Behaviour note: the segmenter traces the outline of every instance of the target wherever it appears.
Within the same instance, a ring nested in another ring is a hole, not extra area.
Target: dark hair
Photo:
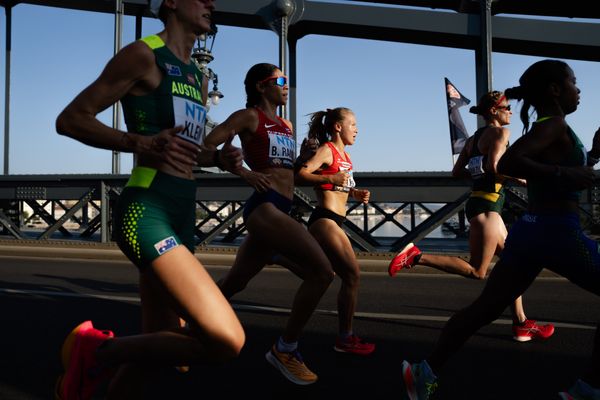
[[[474,114],[480,115],[487,119],[490,117],[490,109],[498,104],[504,96],[503,92],[497,91],[490,91],[481,96],[477,105],[471,107],[469,111]]]
[[[512,99],[523,100],[523,105],[520,112],[520,118],[524,126],[523,132],[526,133],[529,129],[529,110],[530,106],[536,108],[546,100],[546,89],[553,83],[563,84],[565,78],[568,76],[570,68],[568,64],[563,61],[546,59],[535,63],[528,67],[519,80],[520,86],[506,89],[505,93],[507,97]]]
[[[261,97],[261,93],[257,91],[256,86],[257,83],[273,75],[273,72],[279,68],[273,64],[265,63],[259,63],[251,67],[247,73],[244,82],[246,94],[247,95],[246,108],[253,107],[259,104]]]
[[[344,107],[339,107],[332,109],[328,109],[325,111],[318,111],[311,114],[309,125],[309,130],[307,135],[309,139],[318,139],[319,143],[323,143],[331,141],[334,124],[342,121],[347,113],[352,113],[351,109]]]

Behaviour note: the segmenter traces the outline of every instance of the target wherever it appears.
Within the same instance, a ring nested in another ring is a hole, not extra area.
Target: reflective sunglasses
[[[287,76],[277,76],[279,77],[274,76],[273,77],[269,77],[263,80],[259,81],[260,84],[265,83],[269,81],[273,80],[276,86],[283,87],[287,84]]]

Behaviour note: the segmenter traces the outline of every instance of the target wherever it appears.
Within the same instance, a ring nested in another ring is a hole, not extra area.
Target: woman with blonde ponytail
[[[369,190],[357,189],[353,177],[353,165],[345,147],[353,145],[358,132],[355,115],[350,109],[341,107],[313,113],[309,123],[308,139],[320,143],[314,154],[300,166],[296,174],[296,182],[313,185],[316,194],[317,205],[308,222],[309,231],[317,240],[330,260],[334,270],[343,282],[337,296],[339,333],[334,346],[335,351],[361,355],[371,354],[375,348],[374,344],[365,342],[354,334],[352,323],[357,301],[360,277],[360,272],[353,248],[342,227],[346,214],[346,204],[350,195],[354,200],[364,203],[368,202],[370,194]]]

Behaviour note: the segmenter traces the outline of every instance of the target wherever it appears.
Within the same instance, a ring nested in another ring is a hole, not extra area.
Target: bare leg
[[[506,234],[502,235],[498,224],[504,225],[499,214],[495,212],[489,212],[480,214],[470,219],[470,235],[469,240],[471,256],[469,262],[458,257],[423,254],[417,264],[424,265],[448,272],[475,279],[484,279],[490,264],[494,255],[498,250],[499,243],[503,245]]]
[[[271,203],[265,203],[255,209],[248,219],[247,226],[250,233],[264,243],[268,243],[272,249],[288,258],[302,269],[302,275],[306,277],[296,293],[292,306],[292,311],[282,337],[288,343],[297,341],[301,332],[333,279],[334,275],[331,265],[318,243],[302,225],[277,209]],[[251,259],[244,253],[239,261],[241,267],[247,263],[254,266],[257,262]]]
[[[494,255],[499,255],[504,248],[504,244],[507,234],[506,228],[500,215],[496,212],[485,212],[477,215],[470,220],[470,234],[469,238],[471,257],[469,262],[457,257],[423,254],[418,264],[429,266],[446,272],[453,273],[470,278],[477,279],[484,279],[486,275]],[[511,305],[511,311],[513,318],[513,322],[518,323],[525,321],[526,317],[523,307],[521,295]]]
[[[511,265],[504,263],[500,260],[494,268],[482,293],[471,305],[455,314],[447,323],[442,332],[433,352],[427,360],[436,375],[446,362],[477,330],[493,321],[500,316],[504,309],[529,287],[542,268],[529,265]]]
[[[339,329],[340,334],[346,334],[352,332],[352,322],[356,307],[360,280],[360,271],[353,248],[348,238],[342,229],[334,222],[328,219],[322,218],[313,223],[308,231],[315,237],[327,255],[331,262],[334,270],[340,277],[342,282],[337,298]]]
[[[248,233],[238,250],[233,266],[226,276],[217,283],[226,298],[230,298],[241,291],[247,286],[248,282],[260,272],[268,262],[273,251],[266,240],[262,240],[257,234]]]
[[[596,388],[600,388],[600,324],[598,324],[596,330],[594,341],[594,348],[592,354],[590,373],[585,377],[585,381]]]
[[[132,388],[139,380],[139,364],[179,365],[200,360],[226,360],[238,355],[245,341],[244,332],[233,310],[216,285],[198,260],[183,245],[178,247],[164,254],[153,262],[150,270],[141,278],[144,328],[149,333],[112,339],[98,349],[97,356],[99,361],[108,365],[123,365],[111,384],[111,398],[119,398],[142,391]],[[178,328],[178,315],[183,316],[191,325],[191,329]],[[127,393],[119,393],[120,389],[127,389]],[[138,368],[133,368],[130,364],[137,364]],[[152,305],[159,307],[153,311]],[[171,329],[164,328],[171,324]]]
[[[448,273],[460,275],[469,278],[475,278],[475,269],[466,261],[458,257],[438,255],[423,253],[419,259],[418,264],[434,268]]]

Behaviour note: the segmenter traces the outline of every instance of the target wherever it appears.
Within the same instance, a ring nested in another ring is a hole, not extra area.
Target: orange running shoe
[[[296,384],[301,385],[307,385],[315,383],[318,378],[305,364],[299,352],[296,350],[292,352],[280,352],[277,350],[275,345],[273,345],[270,351],[266,353],[266,357],[267,361],[281,372],[287,379]]]

